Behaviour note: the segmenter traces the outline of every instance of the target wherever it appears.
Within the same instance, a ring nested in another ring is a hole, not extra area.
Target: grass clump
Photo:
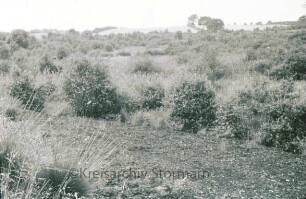
[[[37,89],[32,86],[28,80],[22,80],[24,81],[19,81],[14,84],[11,89],[10,94],[13,97],[19,100],[24,107],[26,109],[33,110],[39,112],[44,108],[44,104],[46,100],[45,97],[45,93],[41,88]]]
[[[90,189],[89,184],[82,178],[69,171],[56,169],[43,169],[37,173],[36,178],[36,183],[37,189],[41,191],[44,195],[47,195],[52,198],[72,198],[70,197],[76,198],[85,197],[89,195]]]
[[[103,66],[97,65],[92,65],[88,60],[84,60],[76,64],[77,66],[68,79],[65,81],[64,90],[74,110],[78,116],[82,116],[96,118],[109,118],[116,114],[120,112],[121,107],[119,97],[116,92],[116,90],[111,84],[108,77],[106,70]]]
[[[15,110],[17,109],[12,108],[8,108],[7,110],[6,108],[5,115],[6,117],[13,121],[15,121],[18,115],[17,111]]]
[[[0,196],[2,195],[3,196],[1,192],[3,190],[12,190],[17,188],[19,184],[23,181],[22,176],[22,162],[20,158],[18,156],[16,152],[11,145],[11,143],[4,143],[4,141],[1,141],[0,144],[0,185],[1,189],[0,192]]]
[[[202,128],[207,127],[211,127],[213,123],[216,118],[216,109],[215,102],[214,97],[215,99],[215,94],[211,91],[207,89],[205,82],[188,83],[186,82],[179,87],[175,90],[173,98],[173,110],[171,114],[172,119],[178,122],[182,125],[182,129],[187,131],[196,132]]]

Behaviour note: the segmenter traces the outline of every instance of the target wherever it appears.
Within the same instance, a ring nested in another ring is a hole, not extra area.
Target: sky
[[[199,16],[208,16],[222,19],[226,25],[235,23],[240,24],[248,23],[252,22],[283,21],[297,20],[302,15],[306,14],[306,7],[302,6],[306,3],[306,0],[0,0],[0,31],[10,31],[14,29],[23,29],[27,30],[40,29],[53,29],[66,30],[73,28],[79,31],[87,30],[91,30],[97,27],[110,26],[133,28],[164,27],[175,26],[183,26],[187,24],[187,20],[190,15],[195,14]]]

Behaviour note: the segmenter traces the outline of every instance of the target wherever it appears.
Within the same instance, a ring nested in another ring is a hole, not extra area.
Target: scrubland
[[[0,168],[1,198],[285,198],[306,198],[306,30],[292,27],[275,27],[263,30],[245,31],[232,31],[224,30],[214,33],[205,31],[180,33],[162,32],[99,35],[91,31],[80,33],[72,29],[63,34],[53,33],[37,38],[33,34],[20,30],[0,34]],[[201,178],[191,175],[173,176],[175,171],[206,171],[206,176]],[[114,174],[130,170],[147,172],[146,177],[120,176]],[[160,177],[152,171],[164,171]],[[89,175],[88,171],[96,172],[96,176]]]

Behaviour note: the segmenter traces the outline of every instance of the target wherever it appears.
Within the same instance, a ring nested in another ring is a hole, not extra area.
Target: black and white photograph
[[[78,0],[0,0],[0,199],[306,199],[306,0]]]

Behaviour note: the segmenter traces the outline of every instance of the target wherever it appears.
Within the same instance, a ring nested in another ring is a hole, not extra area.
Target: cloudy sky
[[[239,24],[261,21],[265,23],[269,20],[275,21],[296,20],[301,16],[306,14],[306,9],[303,5],[306,0],[0,0],[0,31],[10,31],[13,29],[21,28],[26,30],[47,28],[50,29],[61,29],[63,30],[73,28],[80,30],[92,29],[109,25],[120,27],[138,28],[143,27],[156,27],[179,26],[186,25],[187,18],[192,14],[197,14],[200,16],[207,16],[224,19],[225,24],[232,24],[235,22]]]

